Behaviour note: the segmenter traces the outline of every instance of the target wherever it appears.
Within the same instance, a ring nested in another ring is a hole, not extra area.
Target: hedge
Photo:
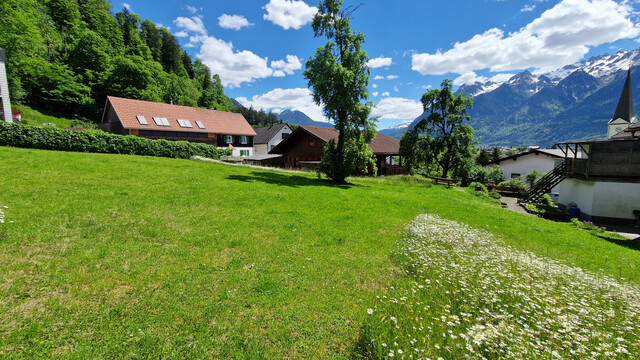
[[[138,155],[188,159],[194,155],[217,159],[221,156],[230,155],[230,149],[219,149],[211,145],[181,141],[155,140],[134,136],[125,136],[112,134],[97,130],[72,131],[59,129],[54,127],[38,127],[15,123],[7,123],[0,120],[0,146],[11,146],[16,147],[79,152]]]

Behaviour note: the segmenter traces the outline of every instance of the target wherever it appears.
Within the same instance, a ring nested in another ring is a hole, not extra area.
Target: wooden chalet
[[[107,132],[123,135],[133,135],[153,139],[179,140],[209,144],[221,148],[228,148],[233,150],[233,156],[251,156],[253,152],[253,139],[256,133],[241,114],[176,105],[108,96],[100,128]]]
[[[301,168],[316,169],[323,155],[324,145],[332,139],[337,142],[338,138],[338,132],[333,128],[327,128],[308,126],[300,126],[284,139],[269,152],[271,154],[283,154],[285,168]],[[376,136],[369,146],[376,157],[376,165],[378,169],[378,175],[394,175],[407,174],[406,168],[401,165],[401,159],[399,155],[400,142],[379,132],[377,132]]]

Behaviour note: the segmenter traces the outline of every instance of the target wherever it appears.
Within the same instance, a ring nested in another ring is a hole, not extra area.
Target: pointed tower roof
[[[630,123],[637,120],[637,117],[633,100],[631,79],[630,74],[630,68],[629,68],[623,90],[621,95],[614,115],[612,121],[617,119],[621,119],[625,120]]]

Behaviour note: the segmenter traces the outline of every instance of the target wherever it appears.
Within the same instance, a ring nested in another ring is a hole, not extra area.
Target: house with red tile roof
[[[322,158],[323,154],[324,145],[331,140],[338,141],[338,131],[333,128],[328,128],[309,126],[300,126],[284,139],[269,152],[271,154],[282,154],[284,157],[284,163],[286,168],[316,168]],[[400,142],[377,131],[375,139],[368,145],[376,158],[376,165],[378,169],[378,175],[390,175],[407,174],[406,167],[401,166],[401,159],[399,155]]]
[[[233,150],[233,156],[245,157],[253,155],[253,139],[256,134],[242,114],[177,105],[122,98],[110,96],[107,99],[100,126],[103,131],[123,135],[133,135],[153,139],[163,139],[175,141],[185,141],[205,143],[221,148],[228,148]]]

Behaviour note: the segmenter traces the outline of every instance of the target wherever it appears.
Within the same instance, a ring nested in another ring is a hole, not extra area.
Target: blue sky
[[[420,97],[429,88],[438,87],[443,79],[450,78],[456,86],[478,80],[504,81],[511,75],[526,69],[542,73],[597,55],[638,48],[640,36],[638,1],[588,0],[545,1],[541,0],[474,0],[462,1],[410,0],[376,1],[345,1],[344,6],[362,4],[352,16],[352,28],[366,35],[365,49],[371,60],[370,92],[372,101],[376,104],[373,114],[381,117],[378,128],[382,129],[413,119],[421,113]],[[119,3],[112,2],[115,12],[127,7],[139,16],[169,29],[193,58],[201,58],[222,80],[227,95],[246,105],[276,112],[289,108],[303,111],[315,120],[325,120],[319,107],[313,103],[303,74],[305,62],[326,39],[313,37],[311,22],[317,2],[306,0],[237,0],[233,1],[189,0],[127,0]]]

